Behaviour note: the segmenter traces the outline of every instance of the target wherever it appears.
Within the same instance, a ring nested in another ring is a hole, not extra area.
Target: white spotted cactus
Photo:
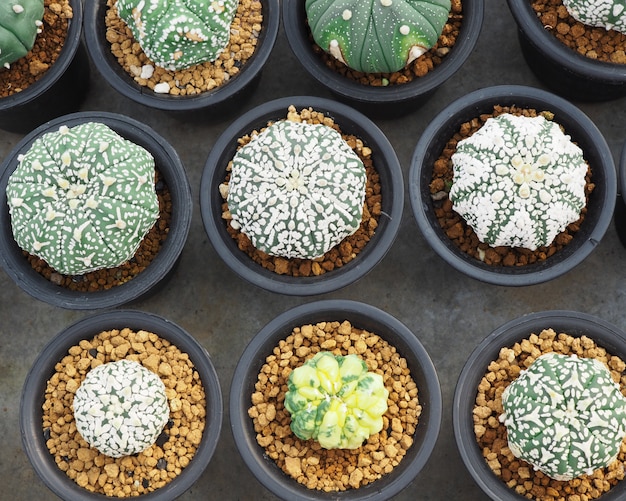
[[[23,57],[33,48],[36,36],[41,32],[43,24],[44,0],[1,0],[0,5],[0,65],[9,68],[11,63]]]
[[[399,71],[434,46],[442,32],[451,8],[451,0],[307,0],[305,5],[309,26],[316,44],[352,69],[366,73],[389,72]]]
[[[155,64],[168,70],[181,70],[200,63],[214,61],[228,44],[230,37],[230,27],[239,4],[237,0],[117,0],[117,8],[120,18],[128,25],[137,41],[145,53]]]
[[[515,456],[524,460],[545,474],[557,480],[569,480],[584,474],[590,475],[597,469],[606,467],[616,459],[626,432],[626,399],[620,391],[619,385],[614,382],[608,369],[599,360],[551,353],[539,357],[506,388],[502,395],[503,413],[499,419],[506,425],[509,448]]]
[[[292,258],[314,259],[321,256],[359,228],[362,218],[365,196],[366,174],[363,163],[337,131],[320,124],[309,124],[284,120],[272,124],[238,151],[233,159],[231,177],[228,185],[227,202],[232,218],[231,225],[249,237],[254,246],[270,255]]]
[[[489,118],[483,126],[471,136],[459,142],[452,158],[454,174],[449,196],[455,210],[474,230],[480,241],[492,246],[524,247],[531,250],[551,244],[555,237],[573,222],[577,221],[586,202],[585,193],[587,166],[581,149],[560,129],[559,125],[540,116],[534,118],[504,114],[494,118]]]
[[[104,124],[89,122],[70,128],[62,125],[58,131],[47,133],[37,138],[26,153],[19,156],[19,164],[9,179],[6,191],[14,238],[22,249],[45,260],[57,272],[68,275],[80,275],[97,269],[116,267],[132,258],[144,237],[159,217],[159,206],[155,186],[155,170],[154,159],[146,149],[123,138]]]
[[[125,359],[100,365],[88,372],[84,380],[76,391],[73,402],[74,416],[77,430],[87,443],[105,455],[115,458],[140,453],[155,443],[169,419],[169,408],[164,385],[159,376],[135,361]]]
[[[578,21],[586,25],[596,27],[601,27],[607,30],[613,29],[622,33],[626,33],[626,0],[563,0],[563,3],[570,15]]]
[[[361,358],[353,354],[346,356],[336,356],[329,352],[319,352],[312,358],[291,372],[288,379],[288,391],[285,396],[285,407],[291,416],[291,430],[302,440],[314,439],[325,449],[355,449],[361,446],[368,437],[380,431],[383,425],[382,415],[387,411],[388,391],[385,387],[381,375],[368,371],[367,366]]]

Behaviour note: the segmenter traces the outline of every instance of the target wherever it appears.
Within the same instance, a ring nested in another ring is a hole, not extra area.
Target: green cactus
[[[507,428],[509,449],[517,457],[523,459],[547,475],[557,480],[569,480],[607,466],[616,459],[626,432],[626,399],[620,391],[619,385],[614,382],[608,369],[599,360],[551,353],[539,357],[506,388],[502,395],[503,413],[500,418]]]
[[[471,136],[459,142],[452,158],[454,174],[449,196],[455,210],[474,230],[480,241],[492,246],[522,247],[534,250],[538,247],[548,245],[571,223],[577,221],[586,202],[585,189],[587,166],[581,149],[560,129],[559,125],[540,116],[529,117],[504,114],[494,118],[489,118],[483,126]]]
[[[291,430],[302,440],[315,439],[323,448],[357,449],[371,435],[379,432],[383,425],[382,415],[387,411],[388,390],[384,386],[382,376],[368,371],[365,363],[358,355],[336,356],[329,352],[319,352],[312,358],[291,372],[288,379],[288,391],[285,396],[285,407],[291,415]]]
[[[622,33],[626,33],[626,0],[563,0],[563,3],[570,15],[578,21],[586,25],[605,28],[607,30],[613,29]]]
[[[41,32],[43,24],[44,0],[1,0],[0,5],[0,65],[9,68],[11,63],[25,56],[33,47],[37,34]]]
[[[227,203],[232,216],[231,225],[249,237],[255,247],[271,255],[292,258],[312,259],[321,256],[359,228],[361,222],[365,197],[366,173],[364,165],[338,132],[324,125],[303,123],[284,120],[272,124],[236,153],[232,163],[231,177],[228,186]]]
[[[200,63],[214,61],[228,44],[230,37],[230,26],[237,10],[239,0],[117,0],[118,16],[127,24],[146,55],[158,66],[171,70],[180,70]]]
[[[77,430],[86,442],[97,449],[103,454],[115,458],[139,453],[154,444],[169,419],[169,408],[164,385],[159,376],[135,361],[125,359],[100,365],[88,372],[84,380],[76,391],[73,401],[73,410]]]
[[[128,260],[134,255],[144,237],[159,217],[159,206],[154,183],[155,175],[154,160],[148,151],[120,136],[104,124],[89,122],[70,128],[63,126],[57,131],[44,134],[35,140],[28,151],[19,157],[19,164],[9,179],[6,191],[14,238],[21,248],[43,259],[58,272],[67,275],[78,275],[102,268],[116,267]]]
[[[434,46],[442,32],[451,8],[450,0],[306,0],[305,8],[310,29],[317,45],[351,68],[365,73],[390,72],[398,71]]]

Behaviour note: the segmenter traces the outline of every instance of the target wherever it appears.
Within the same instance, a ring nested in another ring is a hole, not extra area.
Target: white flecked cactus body
[[[366,171],[362,162],[337,131],[319,123],[315,125],[284,120],[271,125],[238,151],[233,160],[227,200],[233,224],[249,237],[255,247],[271,255],[292,258],[312,259],[321,256],[359,228],[362,218],[365,197]]]
[[[27,152],[19,158],[19,164],[9,179],[6,190],[14,238],[21,248],[43,259],[60,274],[77,275],[98,269],[119,266],[134,255],[142,240],[159,217],[159,206],[155,186],[155,161],[147,150],[123,138],[102,123],[89,122],[70,128],[62,125],[58,131],[47,133],[37,138]]]
[[[77,429],[85,441],[105,455],[116,458],[141,452],[153,444],[161,433],[169,418],[169,407],[165,392],[165,386],[158,375],[134,361],[125,359],[100,365],[88,372],[84,380],[78,388],[73,401],[74,416]]]
[[[618,384],[614,382],[608,369],[599,360],[549,353],[539,357],[506,388],[502,395],[503,413],[500,418],[507,428],[508,442],[511,452],[547,475],[557,480],[569,480],[584,474],[591,474],[598,468],[606,467],[616,459],[626,432],[626,399],[622,394]]]
[[[580,22],[587,25],[595,27],[601,27],[607,30],[613,29],[622,33],[626,33],[626,0],[563,0],[563,4],[570,15]]]
[[[566,136],[557,124],[542,117],[529,117],[504,114],[494,118],[489,118],[483,126],[471,136],[459,142],[452,158],[454,174],[449,196],[455,210],[474,230],[480,241],[492,246],[524,247],[532,250],[549,244],[571,223],[577,221],[586,202],[585,193],[587,166],[581,149]]]

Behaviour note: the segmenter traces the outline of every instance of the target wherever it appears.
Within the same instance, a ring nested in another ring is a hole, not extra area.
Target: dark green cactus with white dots
[[[448,18],[451,6],[450,0],[307,0],[305,5],[309,26],[316,44],[352,69],[367,73],[385,73],[399,71],[435,45]]]
[[[0,65],[8,68],[10,64],[26,55],[33,47],[37,35],[41,30],[44,7],[44,0],[1,0],[0,5]]]
[[[608,30],[613,29],[622,33],[626,33],[626,0],[563,0],[563,4],[570,15],[580,22],[587,25],[597,27],[602,27]]]

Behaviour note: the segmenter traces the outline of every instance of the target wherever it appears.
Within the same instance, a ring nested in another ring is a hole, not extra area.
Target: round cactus
[[[214,61],[228,44],[230,37],[230,26],[235,15],[239,0],[117,0],[118,16],[127,24],[146,55],[158,66],[171,70],[183,69],[200,63]]]
[[[70,128],[63,126],[57,131],[44,134],[36,139],[28,151],[19,157],[19,164],[9,179],[6,191],[14,238],[22,249],[45,260],[57,272],[68,275],[77,275],[98,269],[119,266],[134,255],[143,238],[159,217],[159,206],[154,184],[155,176],[154,160],[148,151],[120,136],[104,124],[91,122]]]
[[[315,439],[323,448],[357,449],[371,435],[379,432],[383,425],[382,415],[387,411],[388,390],[384,387],[382,376],[368,371],[365,362],[356,355],[341,356],[326,352],[319,352],[312,358],[291,372],[288,379],[288,391],[285,396],[285,407],[291,415],[291,430],[302,440]]]
[[[0,4],[0,64],[8,69],[11,63],[25,56],[33,47],[36,36],[41,30],[43,25],[42,20],[44,12],[44,0],[3,0]]]
[[[364,165],[338,132],[324,125],[303,123],[284,120],[272,124],[236,153],[232,163],[232,171],[228,188],[227,203],[232,216],[231,225],[249,237],[255,247],[271,255],[292,258],[314,259],[322,255],[358,229],[361,222],[365,197],[366,174]]]
[[[307,0],[305,5],[309,26],[316,44],[352,69],[368,73],[399,71],[435,45],[447,21],[451,6],[450,0]]]
[[[449,196],[455,210],[473,229],[481,241],[491,246],[523,247],[532,250],[551,243],[569,224],[579,219],[581,210],[585,205],[585,177],[588,169],[581,150],[556,124],[540,116],[534,118],[507,114],[494,118],[489,118],[483,126],[471,136],[459,142],[452,158],[454,174]]]
[[[116,458],[141,452],[153,444],[161,433],[169,418],[169,408],[165,392],[165,386],[158,375],[134,361],[125,359],[100,365],[88,372],[84,380],[76,391],[73,402],[74,416],[77,430],[88,444],[108,456]]]
[[[626,0],[563,0],[563,3],[570,15],[578,21],[586,25],[605,28],[607,30],[613,29],[626,34]]]
[[[539,357],[506,388],[502,395],[503,413],[500,418],[507,428],[509,448],[515,456],[526,461],[547,475],[557,480],[568,480],[609,465],[617,456],[626,433],[626,399],[620,391],[619,385],[614,382],[608,369],[599,360],[551,353]]]

